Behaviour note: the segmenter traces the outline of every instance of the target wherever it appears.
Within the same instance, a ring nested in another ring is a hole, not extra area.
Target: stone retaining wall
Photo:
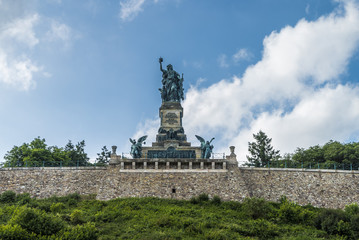
[[[211,197],[218,195],[224,200],[234,200],[239,201],[246,197],[262,197],[268,200],[277,201],[281,195],[286,195],[289,199],[302,205],[309,204],[319,207],[342,208],[347,204],[354,202],[359,202],[359,171],[312,170],[290,169],[237,168],[226,170],[187,171],[155,170],[123,170],[119,167],[96,167],[64,168],[24,168],[0,169],[0,192],[10,190],[20,193],[29,192],[33,197],[44,198],[54,195],[60,196],[76,192],[83,194],[97,194],[98,199],[105,200],[120,197],[140,197],[151,196],[167,198],[189,199],[202,193],[207,193]]]

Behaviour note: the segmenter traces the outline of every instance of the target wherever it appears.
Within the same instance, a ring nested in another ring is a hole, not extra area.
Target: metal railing
[[[25,168],[28,167],[91,167],[102,166],[106,166],[106,164],[95,162],[95,163],[80,161],[35,161],[31,162],[23,161],[18,161],[20,162],[7,163],[3,163],[0,167],[3,168],[16,168],[21,167]]]
[[[177,157],[175,156],[169,155],[171,154],[170,152],[168,156],[161,156],[160,158],[191,158],[195,159],[197,157],[194,155],[188,157],[185,155],[181,156],[179,152],[179,155]],[[225,153],[212,153],[210,159],[225,159]],[[133,159],[133,156],[129,153],[122,153],[121,156],[124,159]],[[152,159],[154,158],[152,154],[150,155],[148,155],[144,153],[141,158],[148,159]],[[178,154],[177,152],[176,154]]]
[[[256,166],[250,166],[246,163],[242,164],[242,167],[249,167],[270,168],[287,168],[308,169],[312,169],[343,170],[353,171],[354,170],[359,170],[359,163],[344,163],[326,162],[322,163],[316,162],[304,162],[284,161],[271,161],[264,165]]]

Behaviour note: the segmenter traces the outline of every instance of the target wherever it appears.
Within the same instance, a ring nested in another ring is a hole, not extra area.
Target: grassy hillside
[[[359,207],[355,204],[349,205],[343,210],[320,209],[309,206],[300,206],[290,202],[284,197],[277,203],[254,198],[246,199],[241,203],[237,202],[222,202],[217,196],[210,200],[207,195],[203,194],[188,201],[152,198],[128,198],[105,201],[95,200],[95,196],[81,196],[77,194],[72,194],[65,197],[53,197],[46,199],[33,199],[27,194],[18,195],[9,191],[0,194],[0,239],[84,239],[88,240],[95,239],[198,239],[359,239]]]

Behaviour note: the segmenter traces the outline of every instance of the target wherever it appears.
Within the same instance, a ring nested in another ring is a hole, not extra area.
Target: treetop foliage
[[[9,167],[42,166],[46,162],[47,164],[56,163],[60,163],[60,161],[63,166],[67,166],[71,163],[76,162],[79,166],[83,166],[88,164],[89,160],[84,150],[85,146],[85,141],[78,142],[75,146],[70,140],[63,148],[55,146],[48,146],[44,138],[37,137],[29,143],[24,143],[20,146],[14,146],[11,150],[6,153],[4,157],[5,161],[4,166]]]
[[[249,145],[248,150],[250,154],[249,157],[247,154],[248,165],[250,166],[261,167],[265,166],[271,161],[276,160],[280,158],[279,150],[275,150],[271,144],[272,139],[267,136],[264,132],[260,130],[257,134],[253,134],[254,142],[249,142],[248,145]]]
[[[302,148],[297,148],[295,152],[292,157],[293,161],[301,162],[324,163],[328,162],[345,163],[350,164],[359,163],[359,143],[349,143],[343,144],[337,141],[331,140],[322,146],[317,145],[310,147],[306,149]]]

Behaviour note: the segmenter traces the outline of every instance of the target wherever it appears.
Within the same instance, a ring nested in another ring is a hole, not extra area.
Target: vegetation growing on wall
[[[53,197],[41,200],[30,198],[28,194],[18,194],[8,191],[0,194],[0,239],[84,239],[88,240],[95,239],[225,239],[359,239],[359,206],[355,204],[348,205],[344,210],[330,209],[320,209],[309,206],[300,206],[282,197],[277,203],[255,198],[249,198],[241,202],[223,202],[216,196],[210,199],[205,193],[193,198],[189,201],[153,198],[129,198],[100,201],[94,199],[95,196],[81,196],[77,194],[73,194],[63,197]]]

